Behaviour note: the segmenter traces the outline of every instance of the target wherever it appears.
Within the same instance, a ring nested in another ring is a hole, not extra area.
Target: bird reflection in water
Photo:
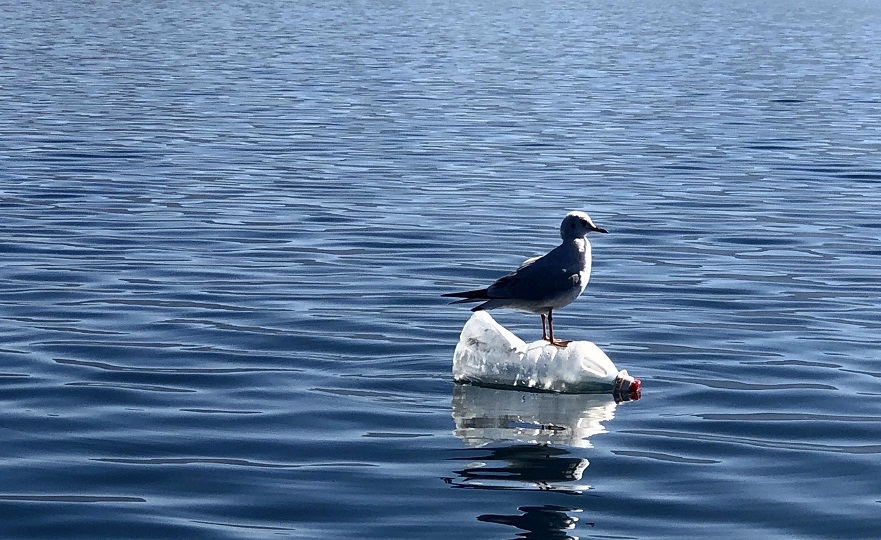
[[[483,514],[477,517],[478,521],[508,525],[525,531],[517,534],[519,538],[535,540],[577,540],[577,537],[572,536],[566,532],[575,528],[578,518],[569,514],[581,512],[581,509],[551,505],[542,506],[523,506],[517,509],[523,514],[515,515]]]
[[[481,454],[458,457],[451,459],[469,462],[467,467],[454,471],[458,478],[448,479],[448,483],[457,487],[493,490],[527,490],[554,491],[578,494],[590,487],[578,484],[589,462],[585,459],[573,456],[566,450],[544,445],[513,445],[494,448],[482,449]],[[494,467],[488,463],[497,463]]]
[[[579,483],[588,464],[586,459],[576,457],[566,450],[542,444],[517,445],[481,449],[481,454],[452,458],[459,461],[468,460],[468,467],[455,471],[456,477],[443,479],[454,487],[487,490],[516,490],[549,491],[577,496],[590,487]],[[577,508],[544,505],[546,506],[522,506],[518,509],[523,513],[514,515],[484,514],[476,516],[478,521],[514,526],[524,532],[517,533],[518,538],[535,539],[578,539],[566,532],[575,528],[578,518],[570,514],[582,511]]]

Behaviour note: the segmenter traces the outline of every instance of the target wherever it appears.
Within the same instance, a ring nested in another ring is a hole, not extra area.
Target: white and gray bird
[[[515,271],[502,277],[487,288],[445,294],[441,296],[462,298],[451,303],[483,302],[471,311],[507,308],[540,314],[542,322],[543,339],[559,346],[564,346],[569,342],[554,339],[552,312],[571,303],[581,295],[587,286],[591,271],[591,246],[586,236],[591,231],[605,233],[609,232],[595,225],[586,213],[574,210],[565,216],[560,227],[561,244],[543,256],[528,259]]]

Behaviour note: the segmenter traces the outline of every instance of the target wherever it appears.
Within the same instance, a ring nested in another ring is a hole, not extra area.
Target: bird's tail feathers
[[[474,312],[481,311],[485,310],[488,305],[489,303],[490,305],[490,301],[488,301],[481,304],[471,308],[471,311]]]
[[[441,294],[442,297],[449,297],[460,298],[462,299],[451,302],[453,304],[475,302],[488,299],[487,289],[479,289],[475,290]]]

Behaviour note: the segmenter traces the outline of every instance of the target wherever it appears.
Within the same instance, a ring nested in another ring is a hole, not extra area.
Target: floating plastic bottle
[[[618,400],[639,399],[641,381],[630,376],[626,370],[619,371],[605,353],[593,343],[588,341],[573,341],[563,348],[543,340],[527,344],[498,323],[485,310],[474,313],[464,326],[454,354],[453,371],[454,379],[458,382],[498,388],[512,388],[561,393],[595,393],[612,392]]]

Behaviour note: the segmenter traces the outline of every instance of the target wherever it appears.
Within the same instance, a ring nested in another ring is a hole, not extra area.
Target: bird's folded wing
[[[487,293],[490,298],[511,298],[534,301],[539,301],[556,297],[578,286],[580,281],[580,274],[563,268],[551,266],[542,258],[524,264],[516,271],[501,278],[488,288]]]

